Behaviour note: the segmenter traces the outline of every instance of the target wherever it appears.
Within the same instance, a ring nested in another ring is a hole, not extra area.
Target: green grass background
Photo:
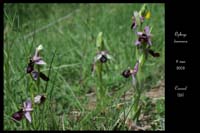
[[[110,107],[115,104],[120,103],[120,99],[124,91],[130,90],[131,79],[126,80],[121,76],[121,72],[128,67],[133,67],[136,61],[135,54],[135,44],[136,36],[130,28],[132,21],[131,17],[134,11],[139,11],[143,4],[130,4],[4,4],[4,122],[4,130],[100,130],[112,130],[114,124],[119,116],[120,112]],[[85,95],[91,88],[95,88],[95,84],[94,79],[91,75],[91,64],[96,53],[96,38],[99,32],[103,32],[106,48],[114,58],[114,62],[108,62],[109,70],[103,78],[109,92],[111,92],[113,88],[117,88],[116,95],[109,99],[107,107],[109,107],[108,113],[104,116],[100,116],[98,111],[92,111],[87,109],[88,99]],[[51,67],[55,68],[51,70],[50,81],[46,92],[47,98],[45,104],[36,109],[43,113],[36,113],[36,111],[32,112],[33,123],[29,124],[25,119],[18,123],[13,122],[10,118],[12,114],[18,110],[24,100],[33,95],[39,94],[44,92],[45,82],[41,81],[41,89],[37,90],[29,75],[25,75],[25,71],[29,57],[33,54],[35,49],[39,44],[43,45],[42,57],[48,63],[42,69],[46,75],[54,53],[55,57]],[[153,44],[152,49],[160,52],[161,56],[158,58],[149,57],[143,70],[144,78],[144,89],[148,91],[160,81],[164,80],[165,50],[165,39],[164,35],[165,31],[164,26],[165,21],[164,4],[148,4],[152,17],[143,24],[153,27],[152,32],[153,36],[152,40]],[[156,108],[151,107],[155,110],[159,109],[161,112],[157,111],[154,119],[164,118],[164,106],[163,101],[159,101]],[[81,113],[80,120],[70,120],[70,113],[75,110]],[[158,125],[151,130],[164,130]],[[57,22],[60,18],[67,17],[62,20]],[[126,107],[130,106],[132,104],[127,104]],[[127,129],[124,126],[121,130]],[[97,116],[95,120],[92,119]]]

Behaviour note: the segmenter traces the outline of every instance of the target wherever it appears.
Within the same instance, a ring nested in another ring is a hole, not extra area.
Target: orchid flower
[[[98,52],[94,59],[94,62],[93,62],[91,70],[92,70],[92,75],[94,75],[94,72],[96,68],[96,62],[99,61],[101,62],[99,63],[106,63],[107,61],[108,60],[113,59],[111,55],[110,55],[108,51],[104,50],[103,50],[99,52]]]
[[[134,69],[132,69],[128,68],[128,69],[123,71],[122,73],[122,77],[123,76],[126,78],[130,78],[128,77],[132,76],[132,81],[135,86],[135,81],[136,83],[135,79],[136,81],[135,77],[138,71],[139,65],[139,61],[137,61],[134,67]]]
[[[30,112],[33,111],[32,106],[32,104],[30,100],[26,100],[23,104],[23,108],[16,112],[12,115],[13,120],[18,121],[22,120],[23,116],[25,116],[25,117],[31,124],[31,116]]]
[[[34,103],[37,104],[43,103],[46,99],[46,96],[45,96],[41,94],[42,95],[36,95],[38,96],[34,97]]]
[[[106,50],[98,52],[96,56],[95,57],[94,62],[98,61],[98,60],[102,63],[108,62],[107,61],[108,59],[112,59],[111,55],[109,55],[108,51],[104,51]]]
[[[32,78],[35,80],[39,79],[37,78],[39,77],[46,81],[50,80],[49,79],[46,75],[41,72],[38,72],[34,70],[34,64],[39,65],[45,65],[46,63],[46,62],[42,60],[43,59],[39,56],[39,52],[44,48],[42,47],[44,46],[40,45],[36,48],[34,56],[31,58],[29,62],[27,67],[26,72],[31,74]]]
[[[36,48],[34,56],[33,55],[32,60],[35,64],[40,65],[45,65],[46,63],[46,61],[45,63],[39,55],[39,52],[44,48],[42,47],[44,46],[40,45]]]
[[[143,17],[136,11],[134,11],[132,18],[132,22],[131,29],[135,30],[137,27],[138,26],[143,23],[144,19],[144,17]]]
[[[147,43],[150,47],[152,45],[151,40],[151,38],[152,34],[151,36],[149,28],[147,25],[144,30],[144,32],[137,32],[138,38],[138,39],[135,43],[136,46],[143,44],[141,43]]]

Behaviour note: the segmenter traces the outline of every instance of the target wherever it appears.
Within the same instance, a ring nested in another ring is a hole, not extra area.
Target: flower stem
[[[103,65],[99,60],[97,63],[97,83],[96,81],[97,85],[97,108],[101,109],[104,104],[105,93],[105,89],[104,88],[102,75]],[[104,33],[100,32],[97,37],[96,47],[98,51],[98,52],[103,50],[104,48],[103,34]]]
[[[38,72],[37,85],[37,93],[39,93],[40,83],[40,66],[37,66]]]
[[[98,79],[97,83],[98,81],[97,97],[97,105],[100,109],[102,107],[104,103],[103,104],[104,98],[104,94],[105,96],[104,91],[103,83],[102,74],[102,66],[103,68],[102,63],[98,62],[97,70],[98,72],[97,71],[98,76],[97,81]]]

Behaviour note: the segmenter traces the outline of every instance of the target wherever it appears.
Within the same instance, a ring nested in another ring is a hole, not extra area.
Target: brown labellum
[[[49,81],[49,79],[46,75],[41,72],[39,73],[41,74],[39,74],[42,79],[46,81]]]
[[[159,57],[161,55],[157,52],[154,52],[154,51],[150,49],[148,50],[149,54],[150,54],[154,57]]]
[[[20,111],[14,113],[12,116],[13,120],[18,121],[22,120],[24,114],[22,109],[18,110]]]
[[[128,70],[124,70],[122,73],[122,77],[123,75],[126,79],[127,78],[131,75],[129,68]]]

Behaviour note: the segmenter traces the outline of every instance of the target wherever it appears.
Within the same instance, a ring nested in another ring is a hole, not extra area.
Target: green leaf
[[[139,15],[144,17],[145,16],[146,16],[147,11],[148,13],[147,9],[147,5],[145,3],[141,8],[139,12]]]
[[[139,59],[140,66],[139,64],[140,68],[139,66],[140,69],[143,65],[145,61],[145,57],[144,54],[142,54]]]
[[[99,32],[98,37],[97,35],[96,46],[99,50],[100,49],[102,48],[103,38],[103,32]]]

